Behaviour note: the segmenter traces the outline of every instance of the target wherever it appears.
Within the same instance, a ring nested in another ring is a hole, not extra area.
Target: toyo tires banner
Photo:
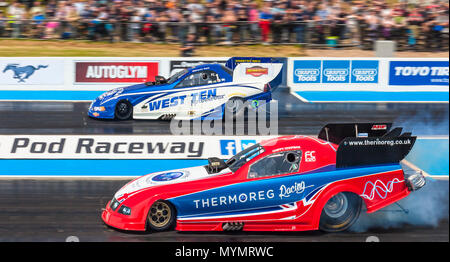
[[[449,65],[448,59],[392,58],[351,58],[347,59],[339,58],[288,58],[287,78],[291,93],[304,102],[441,102],[448,103]]]
[[[449,61],[389,61],[389,86],[447,86],[448,88],[449,82]]]

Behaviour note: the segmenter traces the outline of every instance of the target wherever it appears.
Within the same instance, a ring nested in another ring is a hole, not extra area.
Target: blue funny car
[[[233,57],[228,60],[225,66],[220,64],[205,64],[180,71],[166,79],[161,76],[156,76],[154,81],[111,90],[102,94],[93,101],[89,109],[88,115],[93,118],[122,120],[131,119],[159,119],[163,120],[176,119],[211,119],[222,118],[225,112],[236,114],[242,110],[243,101],[252,100],[259,100],[270,101],[272,89],[281,83],[281,71],[283,64],[280,60],[273,58]]]

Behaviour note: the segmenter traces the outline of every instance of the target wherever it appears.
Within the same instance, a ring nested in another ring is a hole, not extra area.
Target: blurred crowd
[[[178,0],[70,0],[63,1],[50,0],[12,0],[4,2],[4,7],[0,9],[0,37],[59,39],[82,39],[116,41],[153,42],[185,42],[190,34],[196,43],[221,44],[268,43],[296,43],[321,46],[372,46],[373,41],[381,39],[394,40],[401,46],[412,48],[419,46],[439,50],[445,47],[448,40],[448,32],[449,6],[448,1],[434,0],[397,1],[393,0],[360,1],[342,0]]]

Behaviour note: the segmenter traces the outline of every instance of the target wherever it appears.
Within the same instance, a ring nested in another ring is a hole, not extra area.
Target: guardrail
[[[108,20],[110,21],[80,19],[75,21],[23,19],[19,20],[3,19],[0,23],[0,37],[15,38],[58,39],[100,40],[113,42],[122,41],[153,42],[166,43],[184,43],[187,33],[194,33],[196,37],[196,43],[200,45],[215,44],[215,45],[228,44],[242,45],[259,43],[282,44],[300,44],[311,48],[338,47],[359,47],[372,50],[374,41],[382,39],[395,40],[399,49],[425,50],[438,48],[444,50],[448,50],[448,28],[441,31],[424,31],[416,26],[406,26],[384,29],[380,27],[374,28],[363,22],[355,23],[338,23],[332,20],[310,21],[303,22],[295,21],[248,22],[242,21],[229,23],[217,22],[156,22],[152,21],[136,22]]]

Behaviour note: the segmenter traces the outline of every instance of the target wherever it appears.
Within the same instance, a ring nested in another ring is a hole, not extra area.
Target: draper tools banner
[[[350,59],[334,58],[288,58],[287,83],[293,95],[305,102],[366,102],[383,103],[387,102],[448,103],[449,63],[448,58],[354,58]]]
[[[379,61],[375,60],[322,60],[301,60],[297,61],[294,61],[294,71],[293,82],[296,83],[373,83],[378,83]]]

